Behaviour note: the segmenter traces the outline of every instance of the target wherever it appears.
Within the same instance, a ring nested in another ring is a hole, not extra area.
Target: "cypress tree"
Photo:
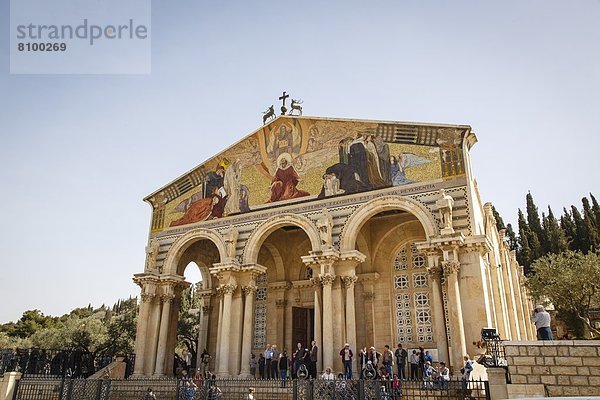
[[[588,199],[585,197],[582,198],[583,210],[583,217],[584,227],[591,251],[593,251],[599,248],[599,240],[596,221],[595,220],[594,212],[593,212]]]
[[[541,225],[538,209],[534,202],[533,197],[529,191],[526,196],[526,202],[527,222],[529,226],[531,231],[537,238],[537,240],[540,244],[539,249],[536,251],[532,242],[532,238],[530,238],[530,245],[534,254],[534,258],[539,258],[542,254],[542,248],[546,247],[546,240],[544,232]]]
[[[502,218],[493,205],[492,206],[493,215],[496,221],[496,225],[498,230],[499,231],[503,229],[506,229],[506,227]]]
[[[567,238],[569,245],[569,250],[575,250],[576,242],[575,244],[576,234],[576,228],[571,215],[566,208],[562,208],[564,213],[562,217],[561,215],[561,220],[560,225]]]
[[[568,250],[568,240],[564,232],[559,225],[549,205],[548,207],[548,216],[546,217],[547,225],[546,230],[548,238],[549,252],[557,254],[562,252]]]
[[[519,264],[523,265],[525,273],[528,275],[531,271],[530,267],[533,261],[537,258],[536,255],[540,253],[540,245],[535,234],[531,230],[525,219],[524,215],[519,208],[518,213],[519,234],[520,256]]]
[[[508,223],[506,227],[506,236],[508,239],[509,249],[517,251],[517,256],[519,252],[518,241],[518,240],[514,231],[512,227],[512,224]]]
[[[594,214],[596,225],[597,231],[600,236],[600,207],[597,201],[594,196],[590,193],[590,195],[592,202],[592,210]]]
[[[587,254],[590,249],[590,245],[589,238],[587,235],[587,230],[583,219],[578,209],[573,205],[571,207],[571,212],[575,226],[574,250],[584,252],[582,253]]]

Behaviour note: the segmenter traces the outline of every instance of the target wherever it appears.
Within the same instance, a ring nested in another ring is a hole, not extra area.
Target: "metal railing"
[[[86,378],[110,364],[115,358],[111,352],[95,353],[79,350],[62,350],[31,348],[18,348],[16,349],[0,349],[0,374],[7,372],[20,372],[25,376],[47,376],[77,378]],[[126,364],[126,370],[125,377],[129,376],[133,370],[135,358],[134,354],[124,355],[124,361]]]
[[[18,380],[14,400],[142,400],[150,387],[158,400],[246,400],[251,387],[255,399],[270,400],[396,400],[404,399],[459,400],[467,399],[489,400],[489,382],[473,380],[465,382],[461,380],[439,381],[401,381],[359,380],[285,380],[225,379],[206,380],[194,383],[173,378],[132,378],[124,380],[107,380],[57,378],[45,377],[31,377]]]

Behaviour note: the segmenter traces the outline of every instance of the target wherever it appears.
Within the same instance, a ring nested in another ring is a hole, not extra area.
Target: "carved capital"
[[[231,295],[234,293],[237,288],[237,285],[231,284],[225,284],[227,285],[222,285],[219,287],[221,291],[225,296],[227,294]]]
[[[146,293],[142,293],[141,296],[142,302],[149,303],[153,300],[155,296],[154,294]]]
[[[176,296],[172,293],[164,293],[160,295],[163,302],[168,302],[172,303],[175,297]]]
[[[445,276],[456,274],[459,272],[461,264],[457,261],[444,261],[443,263],[442,261],[442,266],[444,273]]]
[[[341,279],[343,282],[345,287],[349,289],[354,287],[355,283],[358,281],[358,277],[354,275],[350,275],[352,276],[345,276],[341,277]]]
[[[246,297],[250,296],[254,296],[257,290],[257,287],[252,285],[246,285],[248,286],[243,286],[242,289],[243,292]]]
[[[334,282],[336,277],[335,275],[326,273],[327,274],[322,274],[320,275],[321,281],[323,286],[329,286],[333,285]]]
[[[442,268],[438,266],[434,267],[428,267],[427,270],[430,279],[434,281],[440,281],[442,273]]]
[[[319,276],[315,276],[310,279],[312,286],[316,289],[320,288],[322,283],[321,284],[321,279]]]

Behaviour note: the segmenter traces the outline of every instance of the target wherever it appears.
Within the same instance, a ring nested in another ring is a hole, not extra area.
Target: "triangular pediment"
[[[147,197],[160,217],[158,221],[153,218],[153,230],[155,231],[290,203],[348,194],[441,179],[448,180],[463,176],[465,172],[462,147],[470,127],[462,125],[445,125],[310,117],[280,116],[257,129],[239,141]]]

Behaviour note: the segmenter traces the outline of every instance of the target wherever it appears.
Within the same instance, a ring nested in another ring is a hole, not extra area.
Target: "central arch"
[[[285,213],[267,219],[256,228],[246,243],[243,256],[243,264],[249,264],[256,263],[258,259],[258,253],[263,242],[271,233],[280,228],[287,226],[296,226],[302,229],[307,235],[310,241],[312,250],[316,250],[320,248],[320,240],[318,231],[315,225],[307,218],[303,216],[289,213]]]
[[[374,199],[362,205],[353,212],[346,223],[344,229],[341,234],[340,245],[340,251],[343,253],[348,251],[355,250],[355,244],[359,233],[365,222],[375,215],[382,212],[390,210],[400,210],[408,212],[415,216],[423,226],[427,239],[437,235],[439,231],[437,222],[427,208],[418,202],[410,198],[399,196],[385,196]]]

